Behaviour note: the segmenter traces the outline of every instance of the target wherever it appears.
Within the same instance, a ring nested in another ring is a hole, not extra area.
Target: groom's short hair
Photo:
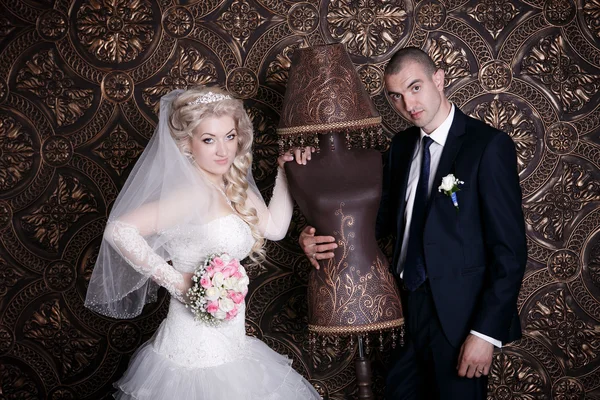
[[[415,47],[406,47],[399,50],[392,56],[387,65],[384,72],[385,75],[393,75],[399,72],[405,66],[407,62],[415,62],[422,66],[428,75],[433,75],[438,69],[433,61],[427,53],[419,48]]]

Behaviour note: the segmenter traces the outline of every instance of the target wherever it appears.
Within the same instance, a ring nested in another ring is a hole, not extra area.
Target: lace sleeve
[[[127,262],[134,270],[143,275],[150,278],[160,285],[166,288],[173,297],[184,303],[184,277],[171,266],[150,247],[148,243],[139,232],[136,226],[119,221],[109,222],[105,231],[105,238]]]
[[[293,209],[293,201],[288,186],[287,178],[285,172],[282,168],[278,167],[278,172],[275,183],[271,200],[268,208],[263,201],[250,191],[249,192],[248,198],[252,207],[256,208],[259,221],[259,232],[267,239],[276,241],[284,238],[287,232],[292,217]]]

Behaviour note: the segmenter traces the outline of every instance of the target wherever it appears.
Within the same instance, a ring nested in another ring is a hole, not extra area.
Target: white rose
[[[249,283],[249,278],[246,276],[244,276],[238,280],[235,290],[239,292],[243,292],[247,287]]]
[[[437,190],[442,191],[440,190],[447,191],[451,191],[453,187],[454,187],[456,183],[456,179],[453,174],[450,174],[442,178],[442,183]]]
[[[240,282],[242,282],[244,286],[248,286],[249,282],[249,280],[248,276],[242,276],[244,277],[240,278]]]
[[[206,300],[210,301],[214,301],[218,299],[220,295],[220,293],[219,289],[213,286],[207,289],[206,289],[205,293],[204,297],[205,295]]]
[[[221,255],[221,258],[225,264],[228,264],[231,259],[231,257],[227,254],[225,253]]]
[[[223,285],[225,279],[223,274],[220,272],[216,272],[213,277],[212,280],[213,286],[219,287]]]
[[[217,319],[222,320],[226,318],[227,313],[219,309],[212,315]]]
[[[223,288],[220,291],[220,298],[226,298],[228,294],[227,289]]]
[[[226,313],[230,311],[235,307],[235,303],[230,299],[229,298],[219,299],[219,310],[220,310]]]
[[[232,277],[225,279],[224,284],[224,288],[229,290],[234,289],[236,284],[237,280],[236,278],[230,278]]]

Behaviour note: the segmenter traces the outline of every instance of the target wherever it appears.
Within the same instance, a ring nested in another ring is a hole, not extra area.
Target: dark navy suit
[[[462,381],[466,386],[477,380],[458,379],[456,369],[445,370],[441,365],[448,362],[456,364],[460,347],[471,329],[498,340],[505,344],[521,337],[521,331],[516,303],[527,260],[525,231],[514,143],[508,135],[464,114],[456,108],[454,117],[434,179],[427,206],[425,226],[422,232],[427,278],[424,291],[420,300],[413,294],[403,297],[408,334],[407,348],[401,349],[389,372],[386,392],[389,399],[434,397],[464,399],[480,397],[459,393],[452,395],[442,393],[447,382],[443,374],[449,374],[448,379]],[[384,169],[383,193],[377,222],[378,236],[395,233],[396,239],[392,269],[395,274],[405,228],[404,220],[407,183],[415,146],[420,136],[419,128],[414,127],[397,134],[393,138]],[[464,183],[457,194],[459,206],[458,213],[450,198],[437,190],[444,176],[451,173]],[[407,373],[416,374],[414,379],[424,382],[436,380],[439,387],[427,396],[415,389],[405,390],[404,385],[412,385],[404,377]],[[423,350],[431,340],[448,342],[449,348],[445,350]],[[425,315],[436,323],[417,330],[413,329]],[[438,361],[436,357],[457,358],[452,361]],[[411,341],[418,344],[419,349],[411,348]],[[414,394],[404,397],[405,391]]]

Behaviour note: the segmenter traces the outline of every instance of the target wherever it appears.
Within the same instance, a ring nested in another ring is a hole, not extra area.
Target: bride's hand
[[[183,278],[183,283],[179,288],[185,297],[187,295],[187,291],[192,287],[193,283],[192,279],[193,273],[181,273],[181,274]]]
[[[278,157],[277,161],[279,166],[283,169],[285,162],[293,161],[295,159],[298,164],[306,165],[307,161],[309,161],[313,152],[314,152],[316,148],[307,146],[303,148],[298,147],[294,148],[289,151]]]

